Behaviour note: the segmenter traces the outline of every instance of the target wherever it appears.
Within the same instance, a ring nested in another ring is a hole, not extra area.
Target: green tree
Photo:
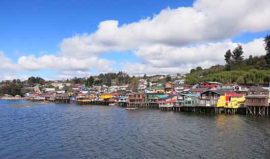
[[[266,55],[265,58],[267,64],[270,65],[270,35],[267,35],[264,40],[265,44]]]
[[[84,79],[82,78],[73,77],[75,78],[71,79],[72,83],[77,84],[83,84],[84,83]]]
[[[130,82],[129,87],[132,91],[137,91],[138,90],[139,80],[139,79],[134,76],[131,78],[130,77],[130,81],[129,84]]]
[[[38,84],[44,84],[45,82],[45,80],[43,78],[39,77],[35,77],[31,76],[33,77],[29,77],[27,81],[27,83],[31,85]]]
[[[166,78],[166,82],[168,82],[172,81],[172,79],[170,75],[167,75]]]
[[[147,79],[147,75],[145,74],[144,73],[143,79]]]
[[[231,60],[232,56],[231,50],[229,50],[225,53],[224,58],[225,56],[226,66],[226,70],[231,70],[231,62],[232,58]]]
[[[195,69],[191,69],[190,72],[191,74],[196,72],[196,70]]]
[[[232,58],[236,65],[237,64],[238,64],[242,62],[244,58],[243,56],[243,52],[244,53],[241,45],[238,45],[234,50],[232,54]]]
[[[246,61],[247,66],[248,65],[252,65],[253,63],[253,56],[251,54],[247,60]]]
[[[198,70],[198,72],[203,70],[202,67],[198,66],[196,69],[197,72]]]
[[[18,80],[11,80],[13,81],[8,81],[2,82],[0,89],[0,95],[7,94],[15,96],[16,95],[21,95],[21,96],[23,95],[22,91],[23,87],[23,84]]]
[[[94,82],[94,79],[91,75],[90,77],[86,79],[85,84],[85,86],[89,87],[93,86]]]

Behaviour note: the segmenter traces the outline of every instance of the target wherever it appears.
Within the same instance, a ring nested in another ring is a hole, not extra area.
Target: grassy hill
[[[238,45],[233,51],[229,50],[226,52],[224,56],[226,64],[224,65],[219,65],[213,66],[207,69],[203,69],[200,67],[195,68],[197,69],[192,69],[188,75],[187,73],[186,80],[186,84],[194,84],[200,82],[209,81],[213,81],[225,83],[251,84],[268,84],[270,81],[270,37],[269,35],[265,37],[265,45],[266,55],[262,56],[250,56],[245,60],[243,56],[244,53],[241,45]]]

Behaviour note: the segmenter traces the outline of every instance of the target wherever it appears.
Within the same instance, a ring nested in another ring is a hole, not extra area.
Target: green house
[[[156,102],[157,100],[166,98],[169,96],[167,94],[159,93],[147,93],[146,96],[146,102]]]
[[[180,106],[192,107],[193,106],[198,106],[199,98],[200,97],[196,94],[191,94],[192,93],[188,94],[179,94],[177,100],[177,105]]]

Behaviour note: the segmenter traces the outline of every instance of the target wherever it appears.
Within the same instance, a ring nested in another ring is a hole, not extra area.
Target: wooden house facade
[[[250,88],[247,96],[246,97],[245,105],[247,109],[246,110],[246,114],[249,114],[255,116],[268,116],[269,114],[269,90],[256,86],[258,87],[252,87]]]
[[[141,103],[145,102],[145,97],[144,93],[132,93],[128,95],[128,102],[133,103]]]
[[[246,100],[245,105],[248,106],[261,106],[268,107],[269,105],[269,91],[266,89],[261,88],[263,87],[251,87],[249,90],[247,97],[246,95]]]
[[[206,91],[202,93],[201,93],[199,101],[199,104],[197,105],[201,106],[216,107],[218,101],[220,97],[221,96],[225,94],[226,93],[222,90],[208,90]]]
[[[164,110],[172,110],[172,108],[176,105],[177,99],[177,95],[171,95],[167,97],[162,99],[159,99],[157,102],[159,106],[159,109]]]

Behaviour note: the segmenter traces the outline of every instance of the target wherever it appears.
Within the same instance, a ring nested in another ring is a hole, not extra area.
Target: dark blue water
[[[162,112],[158,110],[126,110],[118,107],[94,106],[82,106],[58,104],[47,104],[29,103],[25,101],[0,101],[0,158],[3,159],[34,158],[32,159],[42,158],[46,159],[57,158],[73,159],[78,158],[136,158],[140,159],[145,158],[216,158],[270,158],[270,120],[267,118],[255,118],[243,116],[229,116],[219,115],[213,116],[166,112]]]

